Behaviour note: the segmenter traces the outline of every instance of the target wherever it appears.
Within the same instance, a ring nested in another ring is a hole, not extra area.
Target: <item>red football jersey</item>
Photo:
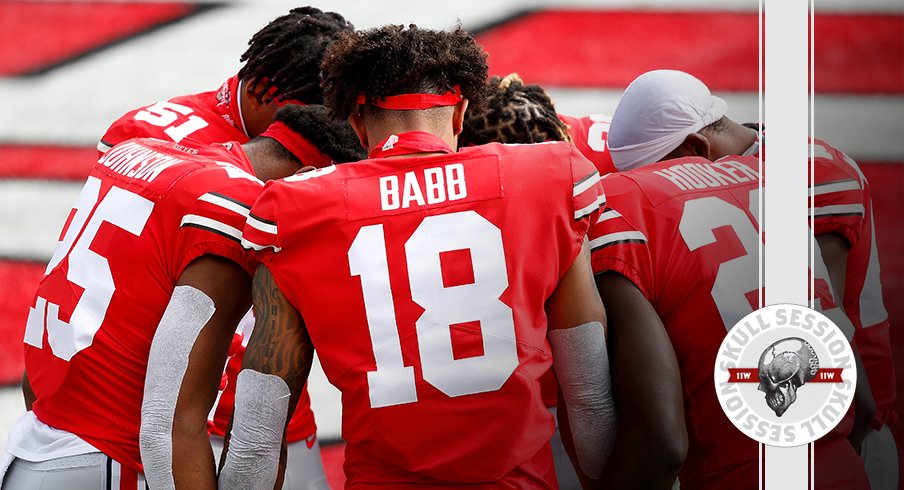
[[[891,416],[891,405],[896,396],[895,372],[890,342],[888,316],[884,305],[879,275],[880,267],[876,244],[869,184],[854,160],[821,140],[814,140],[812,144],[814,155],[814,173],[811,188],[813,195],[813,215],[812,226],[816,235],[836,233],[844,237],[851,246],[847,258],[843,304],[846,313],[856,328],[854,340],[860,352],[877,408],[876,422],[883,423]]]
[[[239,94],[238,90],[239,84],[237,77],[231,77],[218,90],[189,95],[180,96],[129,111],[114,122],[107,130],[98,145],[98,151],[102,154],[111,147],[132,138],[155,138],[167,141],[179,142],[186,137],[199,142],[210,143],[236,141],[243,145],[250,139],[244,128],[238,101]]]
[[[225,82],[218,90],[191,95],[180,96],[169,100],[138,108],[125,114],[110,126],[98,145],[98,150],[101,155],[110,147],[132,138],[154,138],[178,142],[185,138],[206,144],[229,141],[235,141],[243,145],[249,138],[244,128],[238,101],[240,82],[235,76]],[[241,332],[237,332],[235,341],[230,351],[220,394],[211,419],[210,432],[223,437],[234,407],[235,379],[241,369],[244,349]],[[288,440],[293,442],[308,438],[316,433],[316,426],[306,387],[289,425]]]
[[[611,116],[600,114],[596,114],[579,118],[558,114],[559,119],[567,124],[572,142],[585,157],[591,161],[602,175],[617,171],[610,154],[607,143],[609,129],[611,121]]]
[[[150,139],[137,139],[121,144],[108,151],[94,166],[62,232],[60,241],[40,283],[28,317],[25,336],[26,371],[37,398],[33,408],[38,419],[50,426],[73,433],[127,467],[141,472],[138,439],[142,399],[149,349],[157,327],[179,277],[190,262],[206,253],[229,258],[253,274],[254,262],[240,244],[240,233],[251,205],[263,186],[251,173],[251,166],[239,144],[211,145],[179,144]]]
[[[757,213],[760,189],[757,157],[730,156],[715,162],[695,157],[670,160],[607,176],[604,180],[607,196],[607,207],[589,231],[594,272],[614,271],[631,280],[656,309],[671,340],[679,366],[685,403],[685,418],[689,440],[689,451],[680,475],[682,488],[757,488],[758,444],[737,430],[721,409],[713,380],[713,369],[718,350],[728,329],[759,306],[760,284],[758,276],[761,241]],[[824,311],[836,308],[827,281],[816,280],[816,294]]]
[[[347,442],[345,469],[349,485],[405,483],[482,483],[494,488],[552,488],[556,486],[548,443],[555,425],[541,398],[539,378],[552,366],[544,305],[579,252],[587,229],[604,199],[597,170],[570,145],[559,143],[507,146],[496,144],[465,148],[456,154],[433,135],[406,133],[392,136],[383,147],[399,153],[424,151],[411,141],[417,134],[443,155],[406,158],[378,158],[324,169],[269,183],[252,210],[244,232],[245,245],[261,251],[260,260],[269,267],[281,290],[303,317],[328,379],[343,395],[343,436]]]

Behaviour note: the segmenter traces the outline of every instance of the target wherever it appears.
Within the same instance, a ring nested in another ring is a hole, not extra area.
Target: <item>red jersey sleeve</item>
[[[192,260],[207,254],[216,255],[233,261],[242,267],[250,274],[254,273],[255,263],[251,253],[242,246],[242,230],[253,202],[260,192],[261,185],[249,179],[233,179],[230,184],[202,194],[188,207],[181,220],[174,263],[177,278]]]
[[[811,190],[813,196],[811,225],[816,236],[835,232],[844,237],[852,247],[859,241],[864,224],[865,209],[863,183],[857,171],[847,162],[839,151],[820,141],[811,142],[814,156]]]
[[[591,224],[598,218],[600,208],[605,205],[606,199],[600,174],[591,162],[584,157],[572,145],[571,154],[571,166],[573,189],[572,193],[573,197],[574,223],[575,231],[582,237],[586,235]]]
[[[247,249],[253,250],[258,261],[267,265],[271,263],[274,254],[283,249],[277,226],[277,212],[278,188],[275,182],[269,182],[254,203],[243,227],[242,244]]]
[[[589,232],[592,266],[595,274],[612,271],[623,275],[638,287],[647,299],[653,301],[653,272],[652,256],[646,234],[640,226],[634,224],[626,214],[632,215],[637,214],[631,212],[640,208],[639,203],[635,203],[630,200],[630,194],[623,194],[614,200],[610,192],[610,201],[604,210],[595,221]],[[610,180],[617,185],[630,182],[626,179],[617,182],[612,176],[604,180],[608,188]]]

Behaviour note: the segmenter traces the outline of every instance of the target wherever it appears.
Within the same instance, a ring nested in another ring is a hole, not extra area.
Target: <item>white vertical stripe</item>
[[[110,490],[120,490],[121,486],[121,477],[122,469],[120,464],[116,461],[111,459],[111,473]]]
[[[808,224],[808,122],[809,108],[808,73],[809,63],[808,42],[809,2],[778,0],[764,0],[765,12],[765,126],[769,128],[769,158],[782,164],[769,167],[769,178],[765,185],[765,283],[766,305],[783,303],[808,304],[808,271],[811,234]],[[764,449],[765,471],[764,489],[806,489],[808,485],[808,447],[777,448],[767,445]]]

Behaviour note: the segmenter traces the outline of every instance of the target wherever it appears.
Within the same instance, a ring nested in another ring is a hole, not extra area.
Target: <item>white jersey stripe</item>
[[[582,181],[575,185],[573,189],[573,196],[576,197],[592,187],[594,185],[601,181],[601,177],[599,173],[595,172],[590,176],[586,178]]]
[[[622,215],[613,209],[609,209],[601,213],[597,223],[601,223],[610,219],[621,217]]]
[[[110,461],[110,479],[108,488],[111,490],[120,490],[121,486],[121,479],[122,469],[120,463],[119,463],[111,458]]]
[[[596,210],[602,205],[605,204],[605,196],[600,194],[594,202],[583,208],[575,212],[575,220],[582,219]]]
[[[241,233],[238,229],[207,217],[195,215],[185,215],[182,220],[180,226],[191,225],[195,225],[214,230],[233,238],[237,241],[241,241]]]
[[[267,246],[257,244],[246,239],[242,237],[241,242],[242,246],[247,249],[251,249],[255,251],[259,251],[263,250],[267,248],[272,248],[274,252],[279,252],[282,248],[271,245],[265,245]]]
[[[137,487],[136,485],[137,490],[146,490],[147,486],[145,477],[143,473],[138,473],[137,476]]]
[[[864,208],[863,204],[849,204],[847,205],[833,205],[814,208],[813,215],[816,217],[830,215],[851,215],[855,214],[864,215]]]
[[[273,224],[265,222],[249,214],[247,221],[247,225],[251,226],[251,227],[263,232],[275,235],[277,235],[277,226]]]
[[[861,189],[859,183],[854,180],[847,180],[838,182],[822,184],[811,187],[814,196],[816,196],[845,191],[857,190]]]
[[[200,201],[207,202],[231,211],[242,216],[242,217],[247,218],[250,211],[250,208],[242,204],[213,193],[206,193],[199,198]]]
[[[627,241],[639,241],[644,243],[648,242],[646,238],[641,232],[635,231],[627,231],[623,232],[617,232],[601,236],[595,239],[591,240],[589,244],[591,249],[595,249],[618,242]]]
[[[112,147],[106,144],[102,141],[99,141],[96,147],[98,151],[102,153],[106,153]]]

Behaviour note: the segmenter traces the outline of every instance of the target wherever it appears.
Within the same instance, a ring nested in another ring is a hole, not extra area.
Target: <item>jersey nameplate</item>
[[[480,200],[494,199],[502,196],[501,173],[497,155],[486,155],[471,159],[451,158],[420,160],[419,164],[387,173],[346,180],[346,207],[348,219],[352,221],[356,220],[425,210]]]

